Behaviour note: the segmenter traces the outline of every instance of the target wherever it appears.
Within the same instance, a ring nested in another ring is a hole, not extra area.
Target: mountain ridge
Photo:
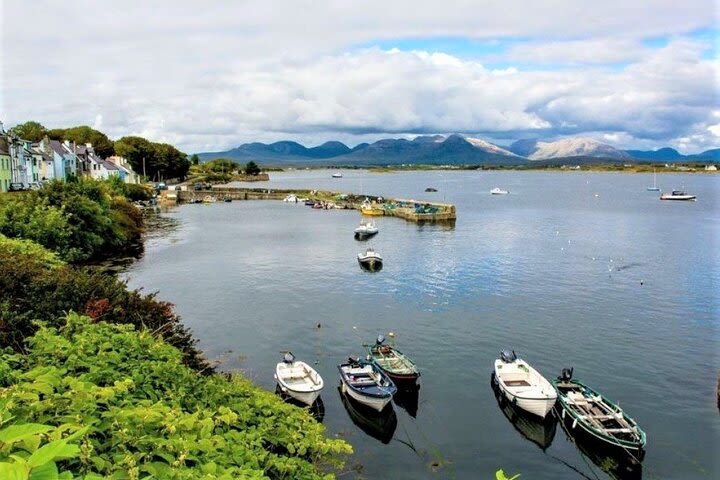
[[[506,147],[476,137],[459,134],[443,135],[421,135],[412,139],[398,138],[382,139],[372,143],[361,143],[352,148],[340,141],[328,141],[315,147],[307,147],[297,142],[286,140],[267,144],[259,142],[246,143],[226,151],[197,153],[202,162],[218,158],[226,158],[241,162],[254,161],[275,166],[366,166],[415,164],[436,165],[528,165],[557,161],[561,163],[597,163],[599,158],[607,163],[619,163],[631,160],[673,162],[689,161],[720,160],[720,149],[714,149],[691,155],[683,155],[669,147],[651,151],[633,150],[621,150],[592,138],[572,137],[551,141],[539,139],[521,139]]]

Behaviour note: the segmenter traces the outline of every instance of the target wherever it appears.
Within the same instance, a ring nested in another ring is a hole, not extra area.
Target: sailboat
[[[654,168],[653,173],[653,186],[651,187],[647,187],[647,191],[660,191],[660,186],[659,188],[656,184],[656,172]]]

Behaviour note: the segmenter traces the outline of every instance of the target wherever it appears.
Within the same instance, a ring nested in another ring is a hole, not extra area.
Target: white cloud
[[[596,132],[622,143],[657,144],[678,138],[688,150],[717,141],[711,126],[718,123],[709,110],[717,103],[718,61],[701,58],[706,45],[682,38],[684,32],[713,25],[713,0],[632,2],[614,0],[591,5],[571,0],[532,3],[512,1],[480,6],[473,0],[422,6],[415,2],[244,2],[210,3],[198,9],[196,2],[123,2],[122,8],[99,2],[27,2],[7,0],[2,3],[2,76],[0,114],[7,125],[34,118],[52,127],[96,123],[112,136],[139,134],[176,144],[189,151],[226,148],[251,140],[274,140],[290,137],[313,143],[336,137],[349,143],[414,132],[479,132],[493,138]],[[491,69],[476,61],[442,53],[369,50],[358,51],[355,46],[381,39],[448,36],[482,39],[526,38],[500,58],[509,66]],[[527,70],[522,63],[598,64],[595,68],[573,67],[558,71]],[[642,37],[673,34],[678,38],[659,51],[642,45]],[[624,70],[604,70],[603,63],[632,62]],[[32,22],[14,21],[32,17]]]

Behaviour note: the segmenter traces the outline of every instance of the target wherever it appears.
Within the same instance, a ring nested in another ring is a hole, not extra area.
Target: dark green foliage
[[[151,142],[141,137],[130,136],[119,139],[115,143],[115,152],[129,160],[134,171],[145,174],[150,179],[182,178],[186,176],[190,166],[190,162],[185,154],[168,144],[157,143]]]
[[[246,166],[245,169],[245,173],[248,175],[258,175],[261,171],[257,164],[253,161],[249,161]]]
[[[35,121],[28,121],[24,123],[17,125],[9,130],[22,139],[34,142],[38,142],[45,137],[47,130],[43,125]]]
[[[199,163],[199,158],[197,154],[193,154],[190,159],[192,165],[198,165]]]
[[[49,325],[59,327],[63,325],[66,312],[75,311],[87,314],[98,320],[111,319],[115,322],[147,327],[183,352],[186,365],[198,370],[210,370],[209,365],[196,348],[196,342],[173,311],[170,303],[157,300],[155,294],[144,295],[137,291],[128,290],[126,284],[93,268],[63,265],[56,261],[48,262],[48,258],[52,259],[52,254],[36,246],[29,252],[19,252],[15,241],[3,241],[0,236],[0,291],[2,295],[0,302],[0,347],[10,346],[15,349],[22,349],[24,339],[32,335],[36,330],[35,320],[42,319]]]
[[[56,252],[66,261],[75,262],[116,255],[132,246],[139,240],[143,223],[139,211],[122,196],[126,193],[119,183],[105,182],[83,179],[76,179],[67,182],[51,181],[43,189],[20,196],[4,197],[0,202],[0,233],[10,237],[30,239]]]
[[[211,171],[217,173],[231,173],[239,169],[239,165],[234,161],[222,158],[223,159],[216,159],[206,163],[204,166],[206,171]]]
[[[113,142],[103,133],[88,126],[78,126],[64,129],[53,129],[47,132],[49,138],[61,141],[68,140],[77,144],[82,145],[87,143],[91,143],[95,151],[100,157],[105,158],[115,153]]]
[[[287,404],[273,394],[258,389],[241,376],[201,376],[181,364],[180,352],[155,338],[148,330],[134,331],[132,327],[90,322],[88,318],[70,314],[63,329],[41,328],[30,341],[27,355],[0,354],[0,377],[5,388],[0,389],[0,417],[4,423],[31,434],[54,428],[73,434],[59,440],[79,444],[79,451],[71,447],[62,452],[65,459],[57,462],[59,469],[77,475],[99,474],[106,478],[221,479],[330,479],[332,474],[321,474],[321,469],[340,465],[339,456],[352,451],[343,440],[332,440],[324,437],[324,427],[302,410]],[[12,458],[15,463],[25,459]]]

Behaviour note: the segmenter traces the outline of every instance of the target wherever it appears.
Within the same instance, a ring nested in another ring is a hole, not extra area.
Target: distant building
[[[12,161],[9,150],[8,138],[2,128],[2,124],[0,122],[0,192],[5,192],[9,191],[10,184],[12,180]]]
[[[119,156],[112,156],[105,159],[109,162],[118,167],[119,176],[123,181],[124,183],[128,183],[137,184],[141,183],[141,178],[137,173],[133,171],[131,166],[129,162],[126,158]]]

